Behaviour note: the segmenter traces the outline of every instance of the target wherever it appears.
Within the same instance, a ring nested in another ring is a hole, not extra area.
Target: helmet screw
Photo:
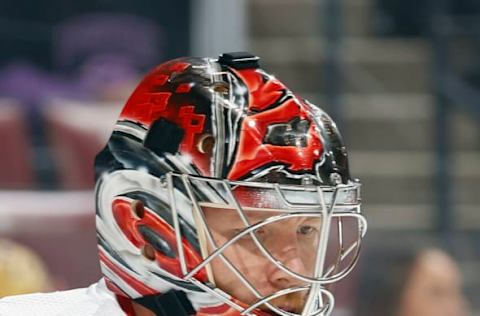
[[[342,182],[342,178],[340,174],[334,172],[330,174],[330,181],[335,185],[341,184]]]
[[[131,204],[131,209],[134,216],[135,217],[138,219],[143,219],[145,215],[145,211],[144,204],[142,201],[138,200],[133,200]]]

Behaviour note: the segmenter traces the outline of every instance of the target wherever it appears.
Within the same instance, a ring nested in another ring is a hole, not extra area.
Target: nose
[[[274,258],[291,271],[304,276],[308,273],[300,254],[296,234],[284,232],[277,232],[275,240],[273,244],[270,248],[270,251]],[[296,286],[303,284],[304,282],[281,269],[277,264],[271,263],[267,269],[267,273],[268,279],[272,286],[279,289],[284,289],[289,287]]]

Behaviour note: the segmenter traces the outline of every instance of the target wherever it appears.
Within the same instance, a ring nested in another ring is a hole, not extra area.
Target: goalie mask
[[[258,57],[245,53],[229,53],[216,58],[181,58],[159,65],[143,79],[123,108],[108,144],[96,158],[97,229],[101,268],[109,288],[119,295],[136,301],[160,315],[328,315],[334,307],[331,285],[351,271],[357,260],[361,240],[366,232],[366,222],[360,211],[360,183],[350,177],[346,151],[336,126],[322,110],[295,95],[281,82],[260,68]]]

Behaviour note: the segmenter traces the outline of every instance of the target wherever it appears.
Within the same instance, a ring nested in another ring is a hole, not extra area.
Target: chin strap
[[[149,309],[154,312],[156,316],[188,316],[195,315],[196,312],[186,294],[182,291],[172,290],[163,294],[159,294],[146,296],[135,299],[133,301]]]

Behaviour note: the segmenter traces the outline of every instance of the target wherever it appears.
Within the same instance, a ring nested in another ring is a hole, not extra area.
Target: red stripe
[[[100,260],[113,272],[130,286],[142,296],[150,295],[155,294],[159,294],[159,292],[149,287],[140,281],[136,279],[124,271],[120,268],[108,258],[102,250],[100,250],[99,253]]]
[[[114,293],[118,296],[128,297],[130,296],[126,293],[118,286],[112,281],[106,277],[105,278],[106,285],[109,290]]]

